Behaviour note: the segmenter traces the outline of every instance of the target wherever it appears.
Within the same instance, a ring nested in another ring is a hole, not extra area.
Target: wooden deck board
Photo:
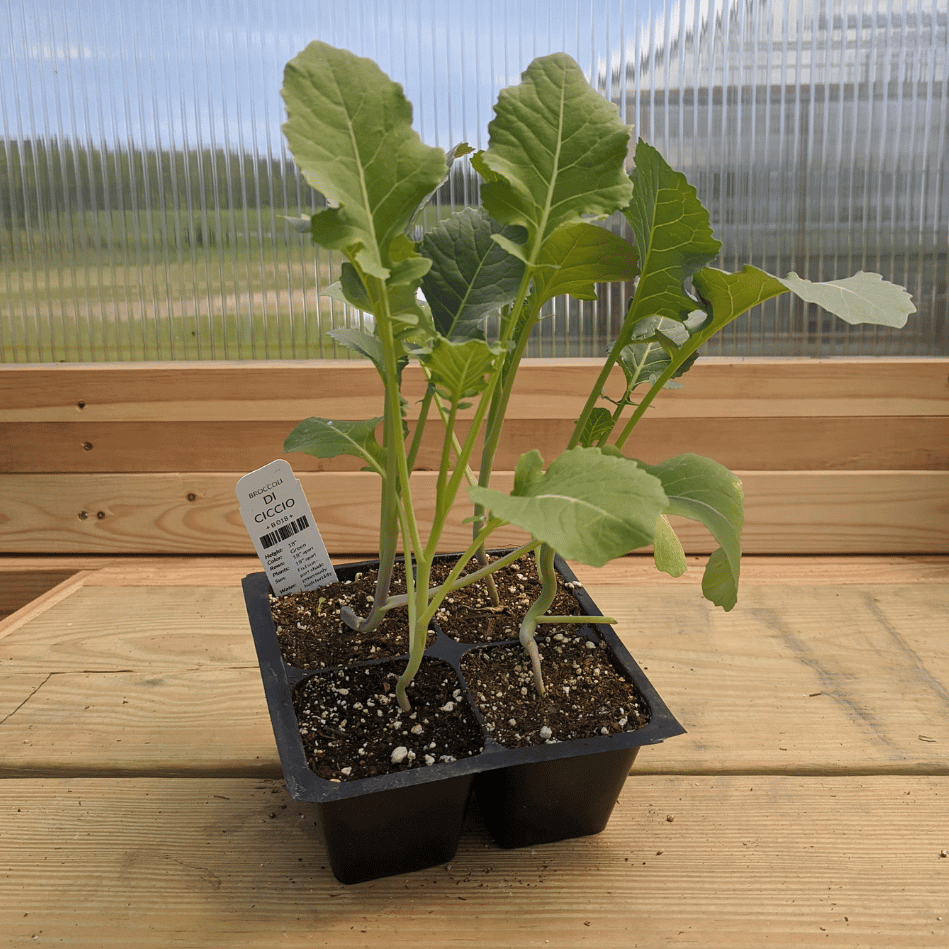
[[[5,500],[2,547],[8,553],[191,554],[253,554],[253,546],[240,517],[234,490],[241,473],[189,472],[110,474],[0,474],[0,488]],[[941,554],[949,550],[949,471],[932,470],[740,471],[745,497],[744,550],[758,554]],[[377,549],[379,478],[369,472],[300,472],[300,479],[328,550],[343,553]],[[433,518],[437,472],[416,472],[412,479],[416,509],[423,534]],[[470,504],[461,496],[443,536],[443,550],[460,549],[470,541],[470,527],[461,522],[470,514]],[[689,553],[709,553],[716,546],[704,526],[676,518],[676,528]],[[526,535],[511,526],[499,529],[491,540],[496,546],[522,542]],[[513,482],[513,471],[498,471],[492,484],[507,491]]]
[[[726,614],[702,599],[697,585],[675,589],[587,583],[599,607],[618,620],[617,631],[690,734],[643,751],[639,767],[659,773],[729,773],[777,771],[826,774],[888,771],[949,773],[949,642],[944,621],[949,612],[949,584],[752,585],[743,589],[737,609]],[[0,732],[0,774],[98,773],[152,773],[164,765],[176,773],[233,773],[242,755],[265,773],[279,773],[240,591],[237,587],[162,587],[153,585],[111,587],[88,584],[0,639],[0,707],[17,709]],[[34,695],[36,676],[50,677]]]
[[[660,947],[944,947],[949,939],[949,860],[939,857],[949,838],[944,780],[924,777],[807,778],[779,776],[692,778],[648,776],[628,781],[608,831],[595,837],[518,851],[501,851],[490,844],[475,813],[470,816],[457,856],[449,866],[346,888],[332,879],[306,808],[289,800],[280,782],[233,779],[22,780],[0,782],[2,868],[0,890],[5,945],[65,944],[76,947],[260,946],[409,947]]]
[[[284,788],[237,581],[257,563],[250,557],[116,558],[110,557],[0,558],[0,572],[12,577],[34,565],[63,581],[0,623],[0,946],[60,944],[76,947],[273,947],[529,947],[690,947],[817,947],[922,949],[949,945],[949,782],[949,557],[749,557],[739,603],[728,615],[700,598],[701,558],[678,581],[656,574],[648,557],[628,557],[601,570],[578,567],[579,576],[690,733],[640,752],[607,831],[595,837],[512,852],[494,847],[473,808],[455,860],[431,870],[346,888],[331,877],[309,808],[290,800]]]
[[[315,404],[327,419],[367,419],[379,414],[382,396],[376,371],[367,360],[276,361],[26,365],[4,367],[0,377],[0,423],[38,422],[225,421],[254,419],[293,424],[314,413]],[[650,412],[656,416],[688,418],[860,417],[945,414],[946,402],[946,358],[772,358],[703,356],[689,373],[685,388],[663,391]],[[586,398],[603,361],[595,358],[525,359],[519,369],[508,418],[569,417]],[[416,412],[427,383],[419,366],[410,364],[401,377],[409,414]],[[621,370],[613,369],[611,391],[624,387]],[[873,386],[867,386],[867,372],[872,373]]]
[[[812,414],[798,417],[768,419],[738,417],[665,419],[647,417],[637,426],[635,443],[629,446],[635,457],[652,464],[687,451],[712,457],[730,469],[797,470],[853,469],[942,470],[949,468],[949,416],[918,416],[816,417]],[[0,460],[0,473],[85,473],[202,471],[207,472],[254,470],[281,456],[292,423],[275,423],[254,418],[239,422],[177,420],[160,422],[0,422],[0,438],[6,449]],[[570,441],[575,419],[524,419],[508,418],[495,455],[495,470],[513,470],[521,453],[534,447],[548,460],[558,456]],[[359,471],[365,462],[350,455],[323,460],[298,452],[286,457],[296,471]],[[426,430],[415,465],[422,470],[438,470],[444,429],[433,425]],[[467,436],[468,422],[461,422],[456,431],[460,442]],[[763,458],[760,441],[766,437],[771,447]]]
[[[140,671],[155,668],[166,672],[205,667],[245,666],[255,661],[240,587],[104,587],[84,586],[29,621],[7,632],[0,642],[0,655],[23,671],[38,669],[48,671]]]
[[[0,674],[0,711],[10,709],[0,731],[0,778],[70,774],[75,776],[146,775],[173,777],[187,775],[245,776],[252,774],[278,779],[282,774],[256,662],[253,667],[210,672],[134,673],[126,672],[55,674],[47,677],[19,675],[7,677]]]
[[[35,574],[88,571],[82,583],[87,586],[237,586],[244,575],[263,569],[256,557],[235,555],[139,557],[71,554],[47,556],[0,554],[0,577],[27,572]],[[742,586],[794,584],[833,585],[855,583],[931,583],[949,582],[949,555],[824,555],[802,556],[746,555],[742,562]],[[572,562],[571,567],[581,579],[590,583],[664,587],[672,585],[699,586],[705,559],[702,555],[689,557],[687,573],[678,579],[657,572],[650,554],[633,554],[616,560],[600,569]],[[357,555],[333,556],[335,564],[360,559]]]

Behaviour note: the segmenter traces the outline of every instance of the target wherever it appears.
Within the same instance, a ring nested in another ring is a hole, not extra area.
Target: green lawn
[[[333,357],[340,354],[324,332],[346,321],[341,305],[320,294],[336,277],[339,263],[300,234],[290,233],[272,214],[250,222],[246,215],[235,216],[211,241],[207,226],[198,242],[186,220],[156,215],[129,220],[77,215],[56,227],[0,236],[0,362],[166,360]]]
[[[346,323],[345,307],[322,294],[338,275],[339,257],[314,246],[307,236],[289,231],[279,211],[203,214],[197,221],[180,212],[74,214],[31,231],[0,232],[0,362],[18,362],[318,358],[351,357],[351,351],[337,348],[325,332]],[[451,208],[429,209],[425,215],[450,213]]]

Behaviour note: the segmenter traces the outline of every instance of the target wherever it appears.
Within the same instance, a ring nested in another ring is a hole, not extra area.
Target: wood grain
[[[254,563],[252,558],[59,557],[0,559],[0,571],[23,572],[25,565],[86,570],[61,598],[45,597],[0,643],[0,944],[108,947],[386,947],[688,947],[940,949],[949,943],[949,808],[949,638],[949,557],[750,558],[739,605],[727,615],[701,599],[695,562],[684,580],[646,583],[646,558],[632,557],[580,575],[601,608],[617,616],[619,633],[690,733],[641,752],[606,831],[597,836],[516,851],[496,849],[472,807],[456,857],[445,866],[349,888],[329,874],[312,809],[289,799],[281,777],[236,577]]]
[[[250,553],[252,546],[240,518],[234,490],[239,474],[173,473],[112,475],[0,475],[0,493],[5,499],[0,517],[0,550],[11,553],[146,553],[179,554]],[[751,553],[940,553],[949,551],[949,471],[796,472],[740,471],[746,499],[745,549]],[[377,550],[378,478],[370,473],[303,473],[301,479],[328,549],[336,555]],[[426,530],[434,511],[434,474],[420,471],[412,478],[420,522]],[[688,521],[676,521],[688,552],[709,553],[714,544],[701,526]],[[458,502],[456,526],[446,530],[442,550],[456,550],[468,543],[468,528],[460,523],[469,512],[466,504]],[[523,535],[511,527],[496,533],[497,546],[518,542]],[[498,472],[494,484],[503,489],[512,483],[512,473]]]
[[[813,417],[760,419],[754,417],[643,419],[627,452],[650,464],[689,451],[712,458],[732,469],[787,470],[841,470],[846,469],[949,470],[949,415],[945,416]],[[254,470],[283,455],[283,442],[292,425],[252,420],[225,422],[191,421],[161,422],[46,422],[0,423],[0,438],[7,449],[0,459],[0,473],[91,473],[200,471],[207,472]],[[512,419],[507,422],[495,460],[497,470],[513,470],[521,453],[536,447],[549,462],[563,451],[572,434],[573,418]],[[351,455],[321,460],[300,452],[286,456],[295,471],[359,471],[365,464]],[[444,432],[439,421],[428,425],[416,465],[419,470],[437,470]],[[467,422],[458,426],[459,439],[468,434]]]
[[[788,585],[824,586],[829,585],[906,583],[911,584],[944,583],[949,581],[949,558],[942,556],[795,556],[750,555],[742,557],[740,586],[759,585],[779,586]],[[580,579],[589,586],[614,585],[632,587],[647,586],[661,588],[680,586],[694,586],[700,582],[705,566],[705,557],[688,557],[686,571],[681,577],[675,578],[657,572],[651,555],[631,555],[614,561],[599,569],[572,562],[571,567]]]
[[[268,362],[4,366],[0,368],[0,422],[136,421],[140,422],[258,420],[294,423],[314,413],[328,418],[359,419],[379,416],[381,404],[375,370],[367,361],[320,360],[307,362]],[[949,359],[771,359],[703,358],[690,372],[684,389],[663,391],[651,411],[661,417],[820,417],[944,415],[949,397]],[[513,395],[510,418],[573,418],[586,397],[601,361],[594,359],[525,360]],[[411,411],[425,390],[420,368],[410,365],[405,372],[405,392]],[[616,371],[612,388],[620,387],[621,374]]]
[[[107,777],[119,775],[173,777],[203,775],[281,778],[281,770],[256,661],[250,656],[246,667],[210,671],[90,672],[62,672],[47,676],[39,673],[8,678],[0,672],[0,778],[67,774],[84,777]]]
[[[197,557],[191,556],[54,555],[48,556],[0,554],[0,583],[5,575],[85,572],[83,586],[237,586],[244,575],[263,569],[255,556],[225,555]],[[746,555],[742,560],[741,585],[818,585],[902,583],[917,584],[949,582],[949,555],[929,555],[847,556],[841,555],[805,556]],[[590,584],[663,587],[695,586],[700,582],[705,562],[704,556],[687,557],[687,571],[682,577],[676,578],[657,572],[651,554],[630,554],[598,569],[572,562],[571,567],[581,580]],[[367,555],[333,557],[334,564],[367,558]]]
[[[949,836],[944,780],[922,777],[799,778],[778,775],[747,777],[638,777],[628,781],[607,831],[594,837],[518,851],[500,851],[490,843],[475,812],[470,815],[457,855],[448,866],[347,888],[332,880],[309,811],[289,800],[281,784],[253,779],[99,780],[76,779],[0,781],[3,824],[0,893],[6,943],[112,947],[322,947],[522,947],[526,949],[657,946],[787,949],[818,946],[914,949],[945,946],[949,937],[946,903],[949,862],[938,857]]]
[[[949,585],[934,585],[921,597],[917,586],[890,585],[888,586],[754,586],[741,591],[737,607],[727,615],[702,599],[697,589],[673,598],[663,591],[644,587],[631,596],[619,586],[589,586],[598,607],[618,620],[616,630],[690,734],[655,748],[638,766],[655,771],[840,773],[908,770],[949,775],[949,639],[945,635],[945,618],[949,613]]]
[[[65,599],[51,605],[0,639],[0,657],[20,672],[100,672],[104,673],[212,670],[254,667],[256,662],[239,585],[228,587],[100,587],[85,585]]]
[[[0,631],[3,627],[2,621],[6,617],[30,603],[73,575],[74,571],[67,569],[37,570],[35,565],[26,566],[23,570],[4,570],[0,565]]]
[[[57,571],[50,573],[37,573],[25,575],[21,573],[0,573],[0,584],[10,592],[7,601],[14,608],[8,613],[0,616],[0,638],[67,597],[80,588],[87,576],[84,571]]]
[[[641,752],[636,768],[643,773],[949,773],[949,639],[943,634],[949,609],[949,583],[913,584],[794,586],[753,585],[742,590],[737,608],[727,614],[703,600],[698,583],[675,590],[586,583],[599,607],[618,620],[616,630],[689,734]],[[241,755],[268,774],[280,774],[240,590],[236,587],[85,586],[0,639],[0,708],[16,708],[0,728],[0,776],[121,773],[232,774]],[[37,692],[35,676],[49,677]]]
[[[0,462],[0,553],[180,554],[241,553],[250,550],[231,491],[238,476],[281,455],[283,438],[294,423],[314,413],[331,418],[372,418],[380,412],[374,368],[363,360],[325,362],[19,366],[0,367],[0,435],[8,449]],[[949,489],[949,359],[845,360],[707,359],[696,366],[685,389],[662,392],[630,451],[650,463],[690,450],[712,457],[744,475],[749,514],[745,549],[759,553],[935,553],[949,550]],[[498,457],[498,485],[507,482],[521,452],[536,445],[548,460],[558,455],[583,404],[597,360],[527,360],[510,403],[509,424]],[[336,554],[375,550],[376,491],[352,457],[323,461],[296,454],[291,458],[308,486],[326,542]],[[430,429],[418,462],[421,469],[434,469],[440,449],[437,424]],[[425,386],[418,367],[408,367],[404,390],[413,411]],[[686,524],[683,537],[689,551],[707,551],[705,531]],[[424,470],[418,476],[422,521],[431,516],[431,493]],[[445,550],[460,547],[468,531],[459,528],[445,536]],[[520,533],[509,529],[496,542],[516,542]]]

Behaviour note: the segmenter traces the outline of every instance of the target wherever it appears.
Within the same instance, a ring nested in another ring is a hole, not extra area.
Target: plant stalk
[[[547,544],[541,544],[536,554],[537,567],[542,586],[540,593],[525,615],[519,631],[519,640],[530,658],[535,689],[541,698],[547,694],[541,668],[541,661],[534,635],[539,619],[552,606],[557,590],[557,579],[554,567],[555,550]]]

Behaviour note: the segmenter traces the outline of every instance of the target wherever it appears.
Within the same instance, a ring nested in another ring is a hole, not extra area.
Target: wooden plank
[[[38,672],[6,676],[0,673],[0,778],[67,774],[85,777],[211,775],[280,778],[282,774],[256,661],[252,666],[209,671],[89,672],[42,674]]]
[[[249,553],[252,546],[241,521],[234,492],[238,474],[177,473],[110,475],[0,475],[0,491],[6,501],[0,527],[0,550],[11,553]],[[941,553],[949,551],[949,471],[869,472],[740,472],[746,497],[745,549],[752,553]],[[303,473],[301,479],[328,548],[335,555],[377,550],[378,478],[370,473]],[[433,515],[433,473],[419,472],[414,477],[415,495],[423,531]],[[677,524],[687,551],[707,553],[713,545],[705,529],[684,520]],[[468,542],[468,527],[461,524],[445,532],[443,550],[458,549]],[[498,546],[516,542],[523,535],[508,527],[495,535]],[[511,485],[512,473],[499,472],[494,483],[500,488]],[[459,522],[467,513],[467,505],[459,504]]]
[[[825,472],[749,472],[740,475],[744,483],[746,516],[743,547],[751,553],[949,553],[949,480],[947,472]],[[701,540],[683,532],[693,549]]]
[[[21,592],[22,595],[34,594],[24,601],[21,606],[0,618],[0,638],[27,622],[37,615],[69,596],[83,585],[85,575],[81,572],[68,571],[45,576],[41,587],[37,582],[37,575],[30,576]],[[2,579],[4,586],[22,576],[21,574],[2,574]]]
[[[901,583],[920,584],[949,582],[949,557],[943,556],[785,556],[752,555],[742,557],[740,585],[743,589],[749,585],[829,585]],[[576,575],[591,589],[606,585],[633,587],[648,586],[654,587],[695,586],[700,583],[706,561],[704,557],[688,557],[686,573],[676,578],[657,572],[651,556],[637,554],[617,559],[601,568],[593,568],[580,564],[570,564]]]
[[[231,587],[105,587],[83,586],[0,638],[3,671],[59,673],[63,672],[102,673],[146,672],[159,676],[175,672],[256,668],[256,660],[239,583]]]
[[[902,583],[921,584],[949,582],[949,556],[792,556],[748,555],[742,558],[741,585],[784,585],[788,584],[835,585],[855,583]],[[246,574],[263,570],[256,557],[225,557],[198,558],[118,558],[86,576],[85,586],[236,586]],[[699,587],[706,560],[704,556],[690,556],[685,574],[677,579],[656,570],[651,554],[635,554],[615,560],[601,569],[577,563],[570,564],[575,574],[587,585],[655,586],[665,588],[677,586]],[[367,556],[333,557],[334,563],[371,558]]]
[[[629,447],[630,453],[651,464],[687,451],[714,458],[731,469],[790,470],[879,469],[924,470],[949,469],[949,419],[948,415],[927,417],[897,416],[840,418],[739,418],[673,419],[643,418]],[[83,473],[199,471],[206,472],[253,470],[283,455],[283,443],[291,425],[250,419],[225,423],[201,421],[149,422],[50,422],[0,423],[0,439],[7,448],[0,462],[0,473]],[[521,453],[535,447],[550,461],[569,443],[574,419],[512,419],[507,423],[495,461],[498,470],[513,470]],[[296,471],[358,471],[364,464],[352,456],[320,460],[300,452],[287,456]],[[443,436],[441,424],[434,420],[426,431],[416,468],[432,470],[438,467]],[[459,438],[467,433],[466,422],[459,427]]]
[[[915,771],[949,774],[949,640],[945,635],[945,618],[949,613],[949,585],[927,585],[924,597],[915,585],[854,586],[751,586],[741,590],[737,607],[727,614],[703,600],[697,587],[673,598],[666,589],[639,588],[632,597],[622,586],[590,586],[598,606],[618,621],[616,630],[689,733],[650,750],[637,766],[658,772],[788,772],[822,774],[850,771]]]
[[[753,585],[742,589],[736,610],[726,614],[702,599],[698,582],[691,589],[629,588],[610,584],[588,585],[599,607],[617,619],[617,632],[689,733],[641,752],[636,768],[645,773],[911,773],[949,774],[949,639],[945,635],[945,618],[949,613],[949,583],[913,584],[825,586]],[[280,773],[240,588],[85,587],[0,640],[0,708],[16,709],[0,727],[0,776],[116,773],[235,774],[242,759],[248,768]],[[37,690],[34,676],[47,677]]]
[[[0,569],[0,631],[3,627],[3,619],[40,597],[59,584],[73,576],[75,571],[59,569],[48,571],[34,568],[10,571]]]
[[[82,572],[82,585],[142,586],[146,585],[173,586],[230,586],[249,573],[263,568],[255,555],[167,556],[163,557],[111,555],[88,556],[82,555],[22,555],[0,554],[0,585],[6,576],[57,570],[70,575]],[[344,563],[367,558],[348,556],[330,558],[335,563]]]
[[[252,545],[241,520],[234,490],[239,474],[194,474],[146,475],[0,475],[0,491],[5,499],[5,521],[0,524],[0,549],[9,552],[218,553],[251,553]],[[377,549],[378,478],[365,472],[304,474],[301,478],[327,546],[333,554]],[[434,476],[424,472],[417,475],[420,518],[424,525],[433,515]],[[446,550],[468,544],[471,529],[460,525],[446,535]],[[500,544],[515,542],[523,535],[511,529],[498,532]],[[499,477],[498,484],[510,483],[511,475]]]
[[[294,423],[316,412],[328,418],[369,418],[380,414],[380,397],[374,368],[366,361],[327,360],[300,362],[270,362],[0,366],[0,422],[72,422],[80,416],[87,421],[221,421],[254,419]],[[708,357],[701,360],[689,374],[686,388],[663,392],[651,411],[661,417],[784,417],[941,415],[946,413],[948,359],[768,359]],[[532,418],[572,418],[585,400],[601,361],[594,359],[533,359],[522,364],[509,417]],[[424,380],[418,366],[409,366],[404,377],[410,412],[424,391]],[[622,386],[619,370],[610,385],[614,390]]]
[[[120,557],[104,555],[65,554],[43,555],[18,555],[0,552],[0,578],[7,574],[30,572],[36,572],[40,574],[61,572],[66,573],[84,570],[94,570],[119,560],[129,563],[147,559],[134,557]]]
[[[49,678],[48,672],[36,671],[32,673],[0,673],[0,725],[4,725],[33,695]],[[4,740],[4,745],[12,744]]]
[[[84,571],[83,586],[236,586],[247,573],[262,570],[255,556],[222,555],[198,557],[182,556],[151,556],[15,555],[0,555],[0,582],[5,574],[47,570]],[[815,556],[745,555],[742,564],[742,587],[757,584],[779,585],[794,584],[821,585],[863,583],[941,583],[949,581],[949,556],[943,555],[837,555]],[[694,586],[700,582],[705,562],[705,556],[688,557],[687,571],[682,577],[673,578],[656,570],[650,553],[637,553],[616,560],[600,569],[572,562],[573,571],[587,584],[642,586]],[[332,558],[337,563],[366,558],[345,556]]]
[[[606,831],[600,835],[541,847],[502,852],[490,842],[475,812],[470,815],[456,856],[449,865],[347,888],[331,878],[307,808],[290,801],[280,783],[245,779],[8,780],[0,783],[2,813],[0,898],[7,943],[164,949],[169,946],[314,947],[406,947],[565,949],[661,946],[784,949],[820,946],[885,949],[944,947],[949,939],[946,893],[949,862],[939,856],[949,838],[946,779],[894,777],[821,779],[774,776],[689,779],[648,776],[629,780]]]

